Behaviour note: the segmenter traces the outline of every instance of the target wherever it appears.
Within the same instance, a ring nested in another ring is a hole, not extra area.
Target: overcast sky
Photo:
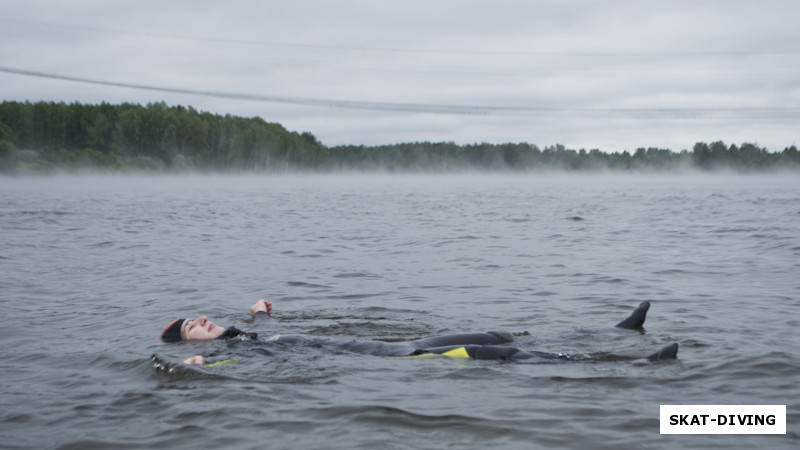
[[[774,151],[800,142],[800,2],[794,0],[585,1],[351,0],[211,1],[3,0],[0,4],[0,100],[166,103],[222,114],[258,116],[296,131],[310,131],[326,145],[435,141],[554,144],[613,152],[652,146],[682,151],[698,141],[755,142]],[[58,80],[62,76],[117,85]],[[27,71],[51,77],[22,75],[14,71]]]

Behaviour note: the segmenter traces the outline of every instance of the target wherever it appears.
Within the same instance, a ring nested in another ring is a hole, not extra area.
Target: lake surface
[[[0,329],[0,448],[398,448],[642,448],[799,448],[800,440],[800,176],[621,176],[489,175],[185,176],[121,177],[99,176],[0,178],[0,303],[4,320]],[[498,330],[513,332],[521,348],[563,355],[524,363],[470,360],[389,358],[312,349],[278,352],[203,371],[158,371],[150,357],[154,353],[176,363],[191,355],[218,351],[223,342],[164,344],[157,337],[169,320],[202,313],[222,324],[258,328],[261,335],[296,333],[345,339],[405,340],[446,333]],[[789,415],[786,436],[680,436],[659,434],[660,404],[786,404]],[[644,299],[652,302],[644,333],[611,329]],[[624,359],[645,355],[673,342],[680,343],[679,360],[645,365]],[[273,318],[265,323],[249,324],[248,307],[262,296],[275,302]]]

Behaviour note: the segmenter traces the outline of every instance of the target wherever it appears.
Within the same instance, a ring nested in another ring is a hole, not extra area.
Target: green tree
[[[711,151],[706,143],[699,142],[694,145],[692,158],[695,166],[702,169],[709,169],[712,163],[711,158]]]

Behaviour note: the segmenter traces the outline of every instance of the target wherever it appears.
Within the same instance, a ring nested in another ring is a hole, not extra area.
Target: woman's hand
[[[259,299],[250,309],[251,316],[255,316],[257,312],[262,311],[267,313],[267,315],[271,317],[272,306],[272,302],[268,301],[264,299]]]
[[[204,357],[200,355],[197,355],[192,357],[185,360],[183,364],[194,365],[203,365],[204,363]]]

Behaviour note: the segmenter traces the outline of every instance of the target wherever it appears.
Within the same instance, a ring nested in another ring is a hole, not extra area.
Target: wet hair
[[[177,342],[183,339],[182,333],[184,325],[188,319],[177,319],[169,324],[163,331],[160,337],[163,341],[168,342]]]

